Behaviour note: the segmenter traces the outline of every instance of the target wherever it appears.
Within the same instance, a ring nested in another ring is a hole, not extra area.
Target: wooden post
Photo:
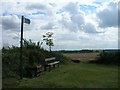
[[[23,24],[24,16],[22,16],[21,23],[21,35],[20,48],[20,79],[24,78],[23,77],[23,64],[22,51],[22,47],[23,41],[22,43],[23,37]]]

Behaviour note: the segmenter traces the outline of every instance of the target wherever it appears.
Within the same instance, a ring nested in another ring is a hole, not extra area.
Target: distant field
[[[67,57],[68,57],[74,60],[80,60],[84,62],[88,61],[90,59],[95,59],[97,56],[98,58],[100,53],[64,53],[66,54],[62,54],[65,55]]]

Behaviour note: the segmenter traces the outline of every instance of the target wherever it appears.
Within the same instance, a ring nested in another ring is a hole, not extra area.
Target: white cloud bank
[[[101,2],[97,2],[96,0],[91,0],[87,2],[89,0],[69,0],[71,1],[60,0],[54,1],[56,0],[42,0],[34,2],[20,1],[15,1],[13,2],[12,0],[8,3],[7,1],[3,2],[2,3],[2,14],[0,17],[2,20],[1,26],[2,26],[3,33],[3,37],[4,45],[8,44],[11,45],[15,45],[19,46],[20,36],[20,28],[21,16],[23,15],[31,20],[31,24],[30,25],[24,24],[24,38],[28,39],[32,39],[34,41],[42,41],[42,35],[49,31],[53,32],[54,34],[54,41],[55,45],[53,48],[54,50],[69,49],[73,49],[71,50],[78,49],[88,48],[93,49],[116,48],[118,47],[118,36],[117,27],[118,21],[117,23],[118,18],[117,9],[118,11],[117,1],[112,1],[106,2],[101,0]],[[84,6],[87,8],[82,8],[82,6]],[[43,47],[47,48],[45,45]]]

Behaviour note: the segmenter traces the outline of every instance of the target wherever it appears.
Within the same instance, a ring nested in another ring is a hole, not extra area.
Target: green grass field
[[[3,87],[7,87],[8,84],[10,86],[8,87],[25,88],[117,88],[118,86],[118,68],[117,66],[103,65],[92,64],[82,63],[70,63],[66,64],[62,64],[58,69],[57,67],[49,72],[43,72],[43,74],[41,76],[30,79],[29,78],[25,78],[22,80],[18,82],[17,82],[11,86],[9,84],[10,80],[5,83],[5,81]]]

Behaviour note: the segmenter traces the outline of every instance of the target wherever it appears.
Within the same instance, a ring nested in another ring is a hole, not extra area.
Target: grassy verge
[[[32,88],[114,88],[118,87],[118,81],[117,83],[118,77],[118,71],[116,66],[107,66],[103,65],[89,64],[82,63],[78,64],[72,63],[70,63],[66,65],[61,65],[60,68],[57,68],[53,70],[50,72],[45,72],[44,75],[41,76],[36,78],[30,79],[28,79],[24,78],[17,87],[21,88],[25,87]]]
[[[80,64],[73,63],[69,63],[65,65],[60,65],[60,67],[58,68],[56,68],[50,72],[45,72],[39,77],[33,78],[31,79],[25,78],[21,81],[14,87],[21,88],[117,88],[118,86],[118,70],[117,66],[112,66],[98,65],[94,64],[78,63]]]

